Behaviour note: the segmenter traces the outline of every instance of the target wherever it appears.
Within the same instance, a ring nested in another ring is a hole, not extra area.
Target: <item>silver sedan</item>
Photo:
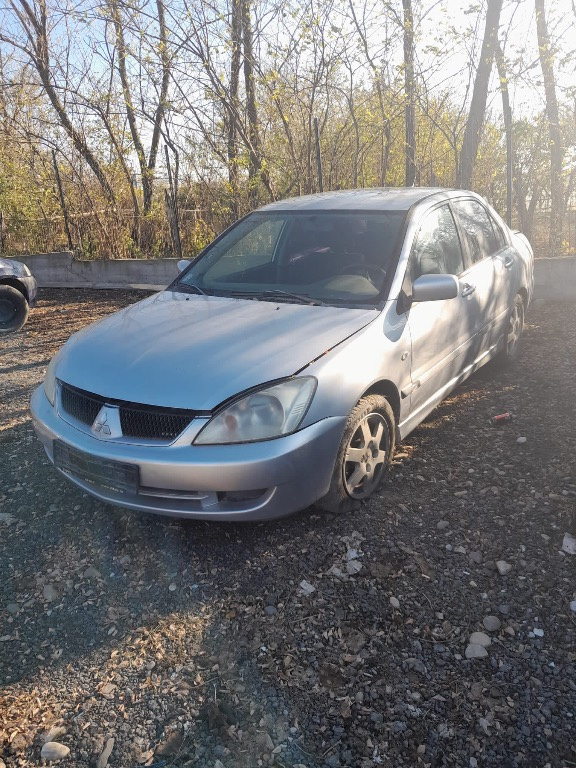
[[[51,360],[43,385],[34,392],[31,405],[35,429],[57,470],[90,494],[115,505],[171,516],[220,520],[253,520],[279,517],[313,505],[336,512],[352,509],[376,492],[390,465],[394,447],[459,383],[494,356],[504,364],[515,360],[533,287],[533,255],[527,239],[510,229],[487,203],[471,192],[413,188],[356,190],[301,197],[267,205],[234,224],[190,263],[182,263],[180,275],[167,289],[78,332]]]

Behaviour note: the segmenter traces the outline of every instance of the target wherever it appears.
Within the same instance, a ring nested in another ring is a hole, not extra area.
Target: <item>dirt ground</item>
[[[46,755],[78,768],[131,768],[140,765],[208,768],[421,766],[567,768],[576,765],[576,558],[561,549],[576,506],[576,304],[539,302],[530,307],[524,345],[518,365],[502,374],[487,366],[459,388],[397,450],[392,474],[376,497],[351,517],[332,517],[312,508],[279,522],[260,524],[214,524],[177,521],[121,511],[92,499],[59,476],[46,459],[27,415],[30,392],[41,382],[48,360],[73,332],[144,295],[125,291],[43,290],[25,329],[0,341],[0,766],[40,766]],[[488,644],[481,658],[468,658],[471,635]],[[490,416],[512,411],[515,420],[497,428],[489,424]]]

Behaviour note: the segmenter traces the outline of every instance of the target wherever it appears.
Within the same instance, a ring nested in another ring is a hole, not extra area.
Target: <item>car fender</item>
[[[390,301],[371,323],[309,366],[301,373],[315,376],[318,381],[317,391],[302,426],[307,426],[322,418],[333,417],[347,417],[359,400],[369,392],[391,393],[397,422],[401,418],[402,404],[401,391],[410,386],[410,338],[406,315],[396,313],[396,302]]]

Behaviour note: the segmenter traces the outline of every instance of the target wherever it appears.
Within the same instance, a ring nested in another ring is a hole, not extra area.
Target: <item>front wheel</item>
[[[318,503],[320,507],[332,512],[345,512],[358,506],[360,502],[371,497],[379,486],[390,466],[395,440],[395,421],[393,412],[387,400],[382,395],[370,395],[361,399],[350,414],[338,452],[329,491]]]
[[[3,283],[0,287],[0,334],[19,330],[25,323],[28,316],[29,307],[25,296],[12,286]]]

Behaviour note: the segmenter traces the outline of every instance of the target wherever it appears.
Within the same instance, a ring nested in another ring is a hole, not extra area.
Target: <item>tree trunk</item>
[[[150,198],[148,202],[144,197],[144,214],[148,214],[151,208],[154,176],[161,133],[162,125],[164,118],[171,72],[170,63],[170,56],[168,48],[168,39],[164,5],[163,0],[156,0],[159,30],[159,38],[160,56],[162,64],[162,75],[159,95],[153,123],[153,130],[147,166],[147,173],[150,183]]]
[[[136,116],[131,94],[127,71],[126,60],[127,56],[123,24],[117,0],[109,0],[110,8],[116,36],[116,45],[118,53],[118,69],[120,76],[127,118],[134,147],[139,163],[143,194],[144,214],[150,209],[152,194],[152,185],[148,172],[144,149],[137,125]]]
[[[506,142],[506,176],[507,198],[507,224],[511,227],[513,204],[513,181],[514,177],[513,156],[512,131],[512,114],[509,96],[508,85],[504,55],[501,47],[499,41],[496,41],[496,47],[495,51],[502,102]]]
[[[416,178],[415,151],[416,142],[415,133],[415,101],[414,78],[414,27],[412,5],[412,0],[402,0],[404,16],[403,30],[405,95],[406,100],[405,109],[405,186],[413,186]]]
[[[543,75],[550,143],[550,178],[551,202],[549,240],[550,257],[559,255],[562,239],[562,227],[564,207],[562,175],[563,153],[553,60],[553,54],[545,15],[544,0],[535,0],[536,22],[540,61]]]
[[[232,0],[231,19],[231,42],[232,48],[230,66],[230,92],[229,96],[232,109],[228,111],[227,141],[228,175],[231,194],[231,212],[234,221],[239,217],[239,208],[238,204],[239,188],[238,147],[236,119],[238,112],[238,100],[241,60],[242,31],[241,0]]]
[[[132,240],[136,244],[140,243],[141,222],[139,201],[132,172],[128,164],[122,148],[119,143],[119,138],[116,131],[110,120],[109,114],[109,110],[101,109],[100,114],[104,126],[108,134],[111,144],[115,151],[130,193],[133,207],[133,221],[131,235]]]
[[[479,63],[474,83],[473,92],[460,155],[458,174],[458,187],[463,188],[470,188],[484,121],[489,81],[491,72],[496,43],[502,4],[502,0],[488,0],[485,29]]]
[[[240,0],[241,4],[244,53],[244,78],[246,98],[246,112],[248,120],[248,135],[250,144],[249,153],[249,197],[252,207],[257,207],[259,198],[258,179],[260,148],[258,118],[256,102],[253,51],[253,35],[250,10],[250,0]]]
[[[542,191],[541,187],[537,182],[532,186],[530,199],[528,202],[528,185],[523,178],[522,171],[518,165],[516,175],[516,197],[518,212],[520,220],[520,228],[524,235],[531,241],[534,229],[534,220],[536,209],[540,199]]]

